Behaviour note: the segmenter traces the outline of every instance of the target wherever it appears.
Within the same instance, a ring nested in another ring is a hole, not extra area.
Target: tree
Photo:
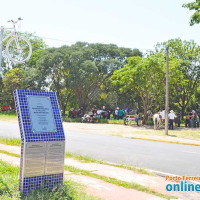
[[[184,9],[185,8],[187,8],[191,11],[195,10],[193,11],[195,11],[191,17],[190,21],[190,25],[193,26],[195,24],[199,24],[200,22],[200,0],[197,0],[194,2],[183,4]]]
[[[145,121],[147,116],[146,115],[148,109],[151,109],[154,102],[158,95],[159,95],[164,92],[163,88],[165,81],[165,77],[164,68],[165,64],[163,55],[160,53],[156,53],[158,54],[153,54],[148,56],[147,58],[135,57],[128,58],[128,63],[124,67],[120,69],[115,71],[112,77],[113,83],[113,84],[118,86],[120,88],[119,90],[124,92],[131,91],[139,96],[143,106],[143,110],[145,118],[144,121]]]
[[[66,62],[70,59],[69,56],[68,49],[67,47],[65,48],[52,48],[45,51],[42,56],[37,63],[36,74],[37,83],[39,88],[43,90],[51,90],[56,92],[61,110],[63,116],[65,116],[66,107],[69,101],[69,100],[74,94],[70,87],[66,86],[67,82],[67,79],[69,75],[69,70],[66,66],[67,64]]]
[[[3,78],[2,80],[3,84],[2,99],[3,103],[9,104],[13,108],[15,107],[14,102],[13,95],[13,91],[16,89],[25,89],[23,83],[25,79],[25,75],[24,71],[21,67],[19,68],[15,68],[8,71],[7,72]]]
[[[39,79],[39,84],[43,87],[47,87],[56,91],[58,96],[59,101],[61,102],[60,92],[60,88],[67,89],[64,91],[71,91],[70,94],[75,96],[77,100],[79,107],[81,107],[85,110],[96,101],[101,92],[101,88],[102,84],[106,82],[115,70],[121,68],[125,63],[128,56],[132,56],[136,55],[140,56],[142,55],[140,51],[135,49],[133,50],[126,48],[120,48],[112,44],[108,45],[104,44],[93,44],[78,42],[74,45],[70,46],[65,46],[58,48],[52,48],[45,51],[41,59],[37,62],[37,67]],[[55,86],[58,85],[59,87]]]
[[[170,97],[171,107],[175,107],[175,108],[180,110],[182,114],[182,118],[184,115],[187,107],[190,107],[190,102],[194,95],[197,89],[200,78],[200,46],[199,46],[193,41],[183,41],[180,39],[173,39],[161,44],[156,45],[157,50],[162,52],[165,51],[167,45],[169,47],[170,57],[176,60],[176,64],[175,67],[170,66],[169,74],[170,80],[169,79],[170,89]]]

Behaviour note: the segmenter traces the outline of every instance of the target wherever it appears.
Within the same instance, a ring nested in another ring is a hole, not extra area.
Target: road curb
[[[138,137],[131,137],[131,139],[145,140],[148,141],[160,142],[169,143],[176,144],[185,145],[196,146],[200,146],[200,144],[188,143],[185,142],[171,141],[162,140],[158,139],[144,138],[140,137],[142,138]]]

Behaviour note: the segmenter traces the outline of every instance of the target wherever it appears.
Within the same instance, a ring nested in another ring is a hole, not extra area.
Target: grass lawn
[[[84,191],[84,186],[70,180],[64,182],[64,184],[55,188],[54,188],[52,192],[50,192],[46,189],[42,189],[35,191],[31,192],[30,194],[26,195],[21,194],[18,190],[19,184],[19,167],[14,167],[4,162],[0,161],[0,199],[3,200],[56,200],[99,200],[101,199],[86,194]]]
[[[127,169],[135,172],[148,175],[155,176],[155,174],[146,170],[145,169],[132,166],[131,166],[124,164],[114,164],[106,162],[102,160],[93,159],[87,156],[84,156],[75,154],[68,152],[66,152],[65,155],[66,158],[71,158],[77,160],[81,162],[88,163],[94,163],[103,164],[116,167]],[[10,145],[15,146],[20,146],[21,144],[21,140],[19,139],[11,139],[1,138],[0,136],[0,144]],[[0,154],[1,153],[12,156],[16,157],[20,157],[20,155],[8,152],[9,151],[0,150]]]
[[[13,112],[9,111],[3,111],[5,112],[0,112],[0,120],[5,121],[17,121],[17,114],[16,113],[12,111]]]
[[[170,130],[168,131],[168,135],[172,137],[184,138],[193,139],[200,139],[200,129],[198,128],[175,128],[174,130]],[[137,131],[137,129],[134,129],[134,133],[133,131],[132,133],[144,135],[147,135],[156,136],[154,135],[169,137],[165,135],[165,133],[164,128],[160,130],[155,130],[147,128],[145,129],[141,129],[139,127]],[[120,136],[120,132],[119,135],[117,134],[114,135],[117,136],[117,135]]]
[[[113,184],[129,189],[134,189],[143,192],[151,194],[165,199],[177,199],[177,197],[169,195],[165,195],[148,188],[148,187],[135,183],[132,182],[132,183],[124,181],[109,177],[96,174],[89,171],[80,169],[70,166],[65,166],[65,170],[67,170],[74,173],[74,174],[87,176],[98,179],[103,180],[105,182],[107,182]]]
[[[44,189],[37,191],[32,192],[28,195],[24,196],[17,191],[16,187],[18,187],[18,183],[19,169],[18,167],[14,167],[4,162],[0,161],[0,195],[1,199],[28,199],[33,200],[31,199],[40,200],[53,199],[62,200],[67,199],[74,200],[72,199],[91,200],[97,200],[97,198],[85,194],[82,187],[76,183],[72,181],[65,181],[63,186],[55,188],[51,193]],[[80,169],[70,166],[65,166],[66,170],[71,172],[74,174],[87,176],[98,179],[103,180],[103,181],[129,189],[134,189],[143,192],[147,193],[167,199],[176,199],[176,196],[165,195],[155,191],[137,183],[131,183],[113,178],[100,175],[93,173],[89,171]],[[0,151],[2,153],[15,157],[19,157],[19,155],[10,153],[5,151]],[[9,184],[10,181],[13,184]],[[10,173],[12,175],[10,178]],[[11,178],[14,179],[15,180],[11,180]],[[74,190],[75,186],[77,188]],[[92,161],[95,162],[95,160]],[[89,163],[88,159],[87,160]]]

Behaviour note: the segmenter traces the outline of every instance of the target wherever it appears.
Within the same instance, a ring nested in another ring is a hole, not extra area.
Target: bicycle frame
[[[0,69],[0,73],[1,71],[1,62],[3,43],[6,39],[7,41],[7,43],[5,48],[5,52],[10,61],[11,61],[15,64],[20,64],[24,63],[30,59],[32,52],[32,47],[30,42],[26,37],[19,35],[18,34],[16,28],[16,24],[23,19],[19,18],[15,21],[13,20],[11,20],[7,22],[11,22],[13,26],[12,28],[4,28],[2,25],[0,28]],[[7,33],[5,37],[3,37],[3,34],[4,30],[8,30],[10,29],[11,31]],[[23,52],[24,44],[28,49],[28,50],[26,54]],[[11,46],[11,51],[12,53],[10,54],[10,48]],[[14,50],[14,54],[13,52]]]
[[[0,40],[0,45],[2,45],[2,43],[10,37],[12,36],[18,38],[17,36],[17,33],[15,25],[18,21],[17,19],[17,21],[13,22],[15,21],[11,22],[13,23],[13,27],[11,28],[7,28],[1,27],[1,31],[5,32],[3,31],[6,30],[14,30],[4,38],[3,37],[1,42]],[[18,45],[18,39],[17,40],[17,47]]]

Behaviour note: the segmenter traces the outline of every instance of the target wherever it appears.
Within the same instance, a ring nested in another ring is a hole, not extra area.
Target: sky
[[[166,41],[175,38],[180,38],[183,40],[193,40],[200,45],[200,25],[189,26],[189,20],[192,12],[182,7],[182,4],[193,0],[8,0],[1,2],[0,21],[0,26],[11,26],[6,22],[11,19],[16,19],[20,16],[23,20],[18,30],[34,33],[38,36],[42,37],[49,47],[58,47],[64,45],[70,45],[78,41],[83,41],[91,43],[111,43],[116,44],[121,47],[136,48],[143,50],[153,50],[156,43]]]

